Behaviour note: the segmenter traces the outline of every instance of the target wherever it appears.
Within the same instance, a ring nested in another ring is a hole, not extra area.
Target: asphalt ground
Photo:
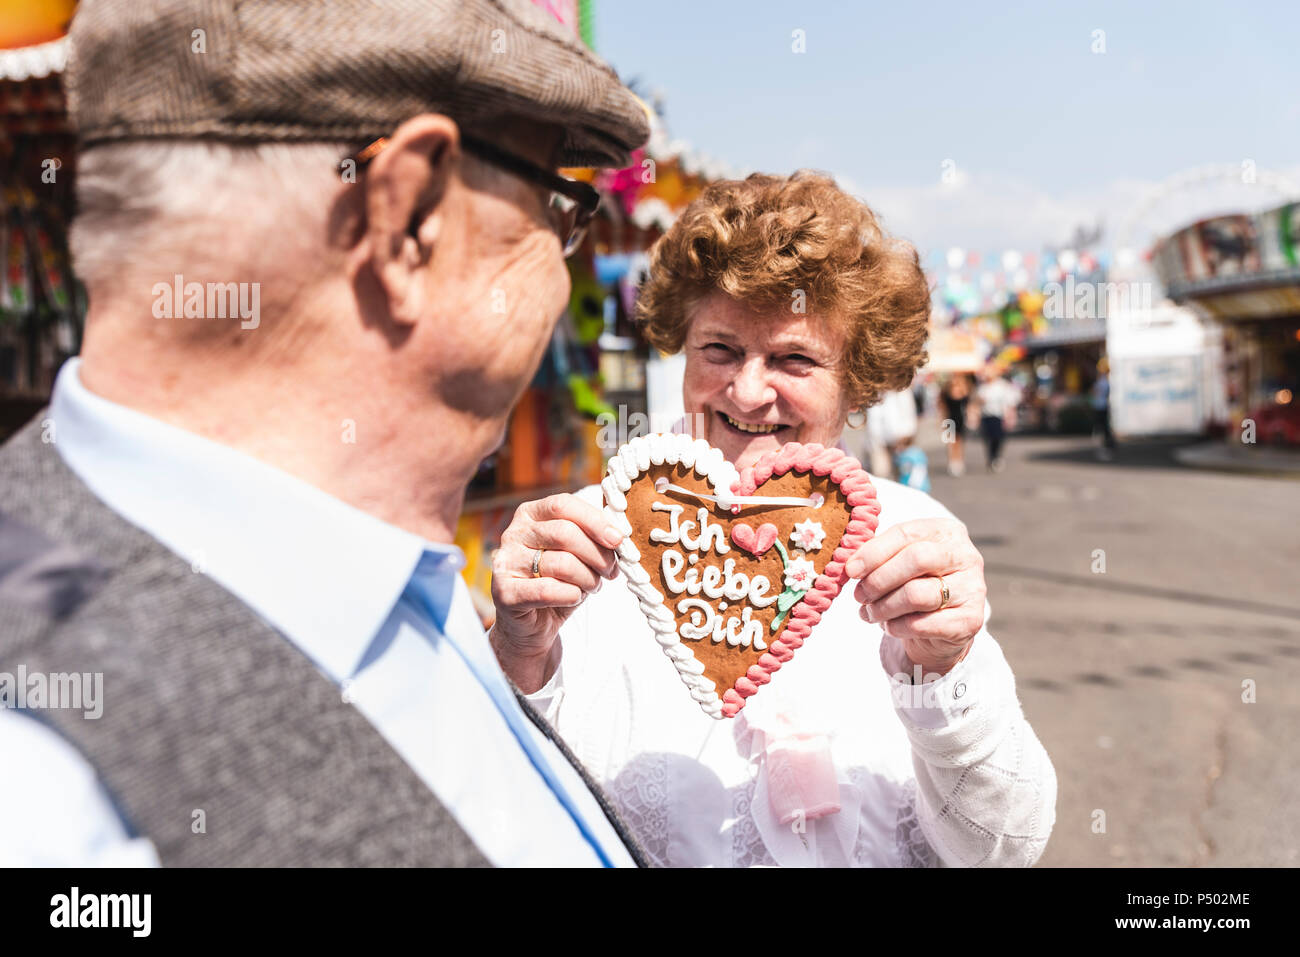
[[[967,439],[965,476],[948,477],[936,422],[924,423],[921,443],[929,455],[934,494],[965,522],[985,558],[993,634],[1006,651],[1027,716],[1054,761],[1059,783],[1056,827],[1039,866],[1300,866],[1300,509],[1300,480],[1196,470],[1177,461],[1178,442],[1121,443],[1112,462],[1099,462],[1093,439],[1010,436],[1003,473],[986,472],[982,446]]]

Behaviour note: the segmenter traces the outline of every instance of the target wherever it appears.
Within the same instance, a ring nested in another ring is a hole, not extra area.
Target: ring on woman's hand
[[[950,598],[950,592],[942,576],[936,576],[940,586],[940,603],[936,611],[941,610],[949,604]]]
[[[545,550],[544,548],[539,548],[534,551],[531,569],[532,577],[537,578],[541,577],[540,566],[542,556]]]

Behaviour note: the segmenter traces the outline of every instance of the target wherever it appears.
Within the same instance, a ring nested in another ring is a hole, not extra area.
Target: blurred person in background
[[[981,433],[985,443],[987,468],[994,472],[1000,472],[1004,469],[1003,447],[1008,429],[1014,428],[1016,411],[1020,398],[1020,390],[1005,378],[1000,370],[989,365],[982,373],[982,382],[977,391],[977,402]]]
[[[830,866],[1029,866],[1041,856],[1055,819],[1056,771],[1019,707],[1012,670],[986,626],[990,614],[982,559],[963,525],[944,506],[917,489],[876,477],[880,521],[874,536],[844,564],[849,579],[797,655],[732,720],[714,720],[683,687],[602,535],[607,521],[599,485],[521,505],[494,559],[493,596],[499,614],[490,634],[504,669],[591,766],[655,863],[677,866],[821,865]],[[712,183],[652,249],[650,272],[638,304],[648,339],[658,350],[685,353],[684,410],[705,423],[703,439],[741,470],[790,443],[831,448],[860,411],[893,392],[916,414],[907,387],[924,358],[930,311],[929,287],[912,245],[885,235],[872,211],[825,176],[806,172]],[[808,314],[790,312],[791,289],[807,290]],[[797,772],[781,757],[792,749],[803,755]],[[719,709],[723,694],[704,699]]]
[[[968,376],[964,373],[955,373],[942,384],[940,395],[940,405],[944,420],[940,425],[947,445],[948,473],[952,476],[961,476],[965,473],[964,452],[964,441],[967,430],[968,404],[971,390]]]
[[[914,435],[903,439],[893,446],[893,465],[896,479],[900,484],[928,493],[931,489],[928,468],[928,459],[925,452],[916,443]]]
[[[885,395],[867,410],[867,428],[873,451],[871,466],[872,473],[884,478],[897,478],[896,456],[899,449],[914,439],[918,430],[918,416],[914,397],[909,390],[898,390]]]
[[[98,672],[109,698],[100,715],[0,708],[0,863],[54,865],[631,865],[640,856],[568,752],[501,673],[459,573],[466,559],[451,542],[465,487],[481,459],[500,444],[509,411],[531,378],[570,294],[564,254],[578,242],[599,195],[555,174],[563,166],[620,166],[649,135],[644,108],[605,64],[528,0],[340,0],[327,4],[178,0],[84,0],[70,29],[69,112],[81,138],[73,250],[90,298],[82,356],[62,367],[49,407],[0,450],[0,660],[35,673]],[[205,26],[212,48],[199,56],[190,49],[195,23]],[[214,311],[214,285],[240,296]]]
[[[915,388],[889,393],[868,410],[868,430],[873,440],[873,446],[884,450],[882,466],[878,473],[883,477],[890,477],[906,486],[929,493],[928,461],[925,453],[916,443],[919,425],[919,410]],[[873,461],[873,474],[878,474]]]
[[[912,390],[915,401],[916,408],[916,412],[918,419],[924,417],[927,404],[928,383],[926,378],[922,374],[918,373],[912,384]]]
[[[1094,432],[1100,431],[1102,444],[1097,451],[1098,458],[1103,461],[1110,461],[1113,457],[1115,446],[1115,440],[1110,421],[1109,400],[1110,391],[1108,358],[1103,356],[1098,362],[1097,367],[1098,376],[1091,389],[1090,400],[1094,415],[1095,423]]]

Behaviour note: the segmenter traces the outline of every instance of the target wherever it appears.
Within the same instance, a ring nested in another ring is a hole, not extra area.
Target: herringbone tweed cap
[[[107,142],[151,138],[214,138],[239,141],[364,141],[387,135],[404,120],[425,112],[446,113],[468,130],[489,121],[522,116],[566,129],[563,163],[572,166],[618,166],[649,136],[645,108],[602,61],[529,0],[82,0],[70,30],[71,52],[67,75],[70,114],[85,149]]]

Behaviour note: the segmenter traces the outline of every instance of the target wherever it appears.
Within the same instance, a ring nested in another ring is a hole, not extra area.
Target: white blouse
[[[850,581],[796,654],[734,719],[713,719],[701,711],[666,658],[621,574],[586,599],[561,629],[562,661],[551,681],[530,697],[606,790],[654,863],[665,866],[1029,866],[1040,857],[1055,821],[1056,776],[1050,759],[1022,713],[1010,668],[986,626],[977,635],[969,655],[946,675],[919,687],[897,676],[914,672],[899,641],[861,618]],[[791,747],[818,750],[832,762],[841,808],[819,817],[793,819],[773,807],[771,768],[783,768]],[[916,518],[952,516],[942,505],[923,492],[873,477],[881,506],[879,529]],[[599,508],[602,490],[592,485],[578,494]]]

